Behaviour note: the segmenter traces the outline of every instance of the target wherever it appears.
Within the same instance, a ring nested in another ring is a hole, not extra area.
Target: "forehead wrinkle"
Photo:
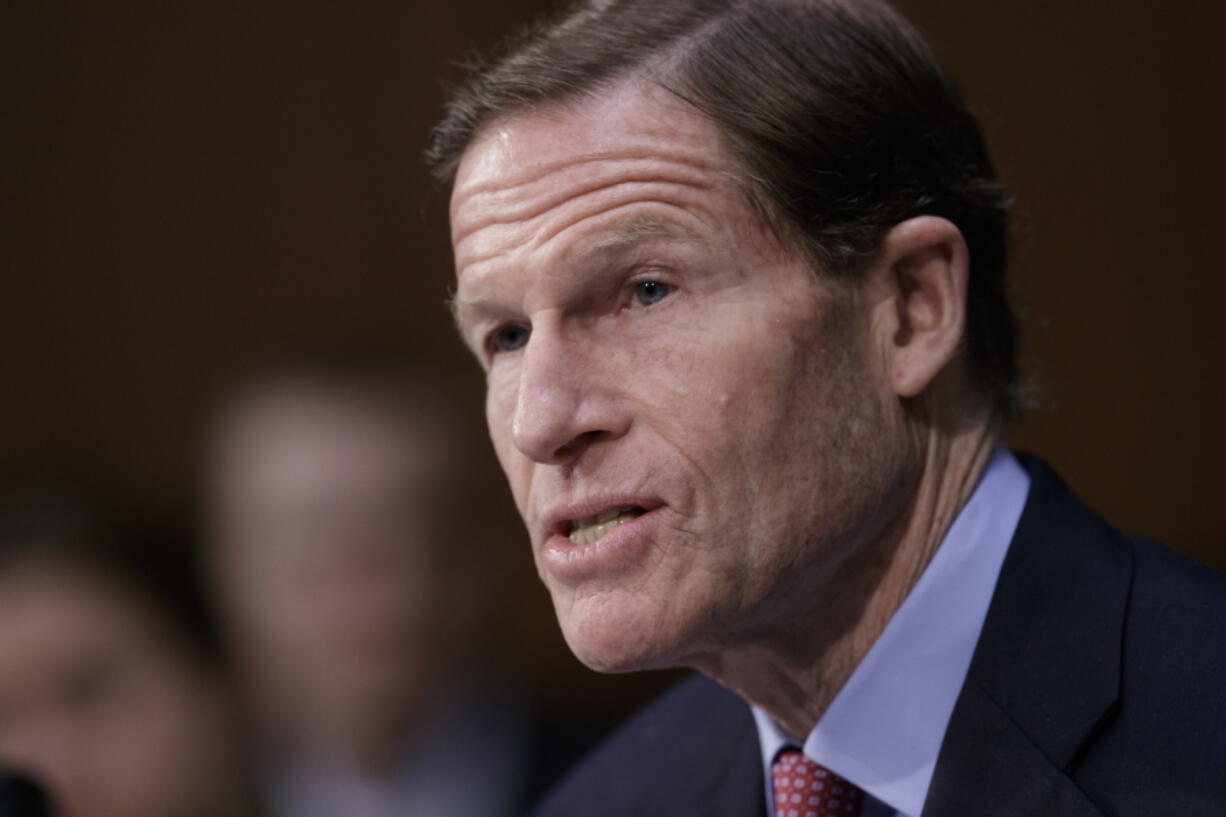
[[[457,244],[473,232],[497,224],[530,220],[572,197],[594,191],[607,184],[607,176],[624,173],[627,181],[672,173],[678,179],[700,184],[703,176],[714,173],[722,175],[724,169],[700,159],[693,153],[670,145],[643,145],[615,152],[591,153],[556,162],[532,166],[524,174],[489,174],[489,180],[465,184],[458,188],[453,199],[453,242]],[[559,176],[576,176],[582,179],[577,185],[556,184]],[[460,216],[466,210],[485,214],[467,224]]]
[[[641,217],[620,226],[613,232],[601,236],[582,249],[581,254],[600,254],[617,251],[629,245],[636,245],[657,240],[691,243],[695,243],[699,240],[696,234],[682,226],[659,218],[649,217]]]
[[[670,208],[691,217],[710,217],[708,209],[694,192],[707,192],[712,186],[709,181],[685,180],[661,180],[657,174],[647,178],[619,178],[603,185],[595,184],[585,186],[582,192],[568,191],[568,196],[558,206],[544,210],[535,217],[545,219],[534,226],[531,218],[520,220],[499,220],[471,230],[455,244],[457,268],[462,276],[470,268],[526,248],[542,247],[573,226],[589,219],[607,215],[627,207],[654,206]],[[480,240],[481,234],[501,228],[514,231],[517,226],[521,235],[495,237],[485,243]],[[551,217],[551,210],[560,211]]]
[[[476,175],[489,177],[481,182],[464,181],[459,188],[464,196],[492,193],[530,185],[548,177],[586,164],[643,161],[666,161],[710,172],[718,172],[724,169],[722,164],[705,160],[702,156],[701,140],[665,133],[648,132],[645,138],[638,138],[628,144],[620,145],[615,149],[593,149],[551,161],[514,161],[508,155],[496,163],[501,167],[510,164],[521,171],[495,174],[480,169]],[[472,156],[482,151],[482,145],[477,144],[465,154],[481,168],[481,160],[472,160]]]
[[[542,225],[532,240],[536,247],[543,247],[567,231],[585,222],[599,218],[612,218],[620,211],[628,209],[660,208],[668,211],[674,215],[667,220],[660,216],[643,216],[636,220],[641,224],[654,223],[658,238],[682,233],[681,222],[688,219],[712,219],[707,207],[697,201],[657,195],[647,195],[640,189],[615,197],[613,201],[604,200],[590,203],[580,210],[564,213],[564,217]],[[625,235],[619,227],[599,229],[595,231],[597,243],[604,241],[610,242],[610,248],[633,241],[642,242],[648,235]],[[580,240],[578,248],[586,255],[595,246]],[[678,228],[671,230],[665,227],[665,223],[676,223]],[[652,183],[653,187],[673,186],[662,183]],[[563,256],[573,256],[575,252],[564,252]],[[694,234],[688,230],[683,231],[692,238]]]

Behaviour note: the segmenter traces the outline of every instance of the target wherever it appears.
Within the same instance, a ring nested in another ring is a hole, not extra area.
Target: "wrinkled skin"
[[[733,647],[786,638],[789,615],[811,621],[841,590],[853,564],[901,513],[899,484],[914,477],[914,464],[898,455],[904,431],[862,287],[820,278],[804,258],[771,235],[738,183],[712,123],[661,88],[631,79],[593,99],[511,115],[484,128],[462,159],[451,208],[458,281],[455,309],[461,332],[488,372],[487,414],[492,440],[529,531],[539,573],[550,591],[567,642],[582,661],[599,670],[621,671],[668,665],[708,666]],[[568,520],[613,505],[639,505],[651,512],[618,530],[615,546],[575,548],[563,538]]]

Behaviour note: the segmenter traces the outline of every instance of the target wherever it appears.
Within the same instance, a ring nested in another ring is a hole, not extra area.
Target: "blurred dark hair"
[[[0,769],[0,817],[50,817],[51,812],[46,793],[43,787],[23,773]]]
[[[484,436],[470,432],[465,414],[472,402],[458,400],[452,387],[434,367],[424,362],[425,352],[407,351],[396,344],[359,339],[349,342],[324,342],[300,345],[252,363],[218,398],[214,415],[204,431],[197,493],[204,505],[203,532],[208,560],[222,536],[214,527],[218,518],[220,490],[232,471],[227,460],[235,441],[243,441],[246,422],[270,407],[275,413],[287,398],[291,405],[300,400],[357,409],[359,418],[396,423],[405,433],[406,450],[429,463],[433,473],[431,502],[438,523],[451,527],[447,537],[454,544],[448,558],[463,560],[476,538],[464,534],[475,521],[467,510],[474,501],[474,491],[482,490],[472,478],[474,460],[491,454],[477,442]],[[481,428],[479,415],[471,416],[473,432]]]
[[[185,534],[173,534],[160,527],[122,514],[96,495],[76,487],[40,483],[9,490],[0,501],[0,575],[35,562],[79,570],[139,602],[191,653],[211,664],[219,659],[216,629],[198,569],[197,554],[192,538]]]
[[[405,417],[425,420],[436,426],[440,435],[449,434],[451,444],[463,444],[464,437],[456,427],[455,407],[469,405],[469,401],[458,399],[449,378],[452,372],[437,361],[431,350],[382,337],[347,337],[342,338],[322,337],[306,342],[296,342],[252,359],[215,399],[214,421],[205,442],[206,450],[214,443],[212,437],[229,412],[240,409],[254,396],[276,389],[300,390],[353,398],[368,398],[400,411]]]
[[[1005,417],[1013,410],[1016,375],[1014,318],[1005,291],[1008,207],[977,124],[918,32],[883,0],[589,0],[569,6],[557,19],[527,29],[487,61],[478,63],[447,105],[426,157],[439,181],[450,189],[463,153],[482,128],[495,119],[537,105],[580,100],[636,73],[658,83],[709,116],[719,129],[749,197],[780,236],[801,248],[824,274],[846,278],[858,276],[873,259],[884,233],[903,220],[925,214],[946,217],[962,231],[971,255],[966,342],[970,372]]]

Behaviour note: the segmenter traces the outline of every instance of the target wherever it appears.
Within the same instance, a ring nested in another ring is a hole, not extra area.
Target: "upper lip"
[[[608,494],[577,501],[569,502],[552,507],[543,515],[544,539],[548,539],[552,535],[567,536],[573,528],[573,523],[617,508],[634,507],[642,508],[645,512],[653,510],[663,504],[659,499],[640,495],[618,495]]]

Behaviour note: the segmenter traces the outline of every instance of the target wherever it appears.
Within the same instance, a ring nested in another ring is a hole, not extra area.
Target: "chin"
[[[598,672],[612,674],[675,667],[686,664],[681,658],[687,639],[682,636],[672,611],[661,610],[658,605],[646,604],[619,591],[610,591],[570,601],[563,606],[555,595],[555,608],[564,637],[573,654],[585,665]]]

